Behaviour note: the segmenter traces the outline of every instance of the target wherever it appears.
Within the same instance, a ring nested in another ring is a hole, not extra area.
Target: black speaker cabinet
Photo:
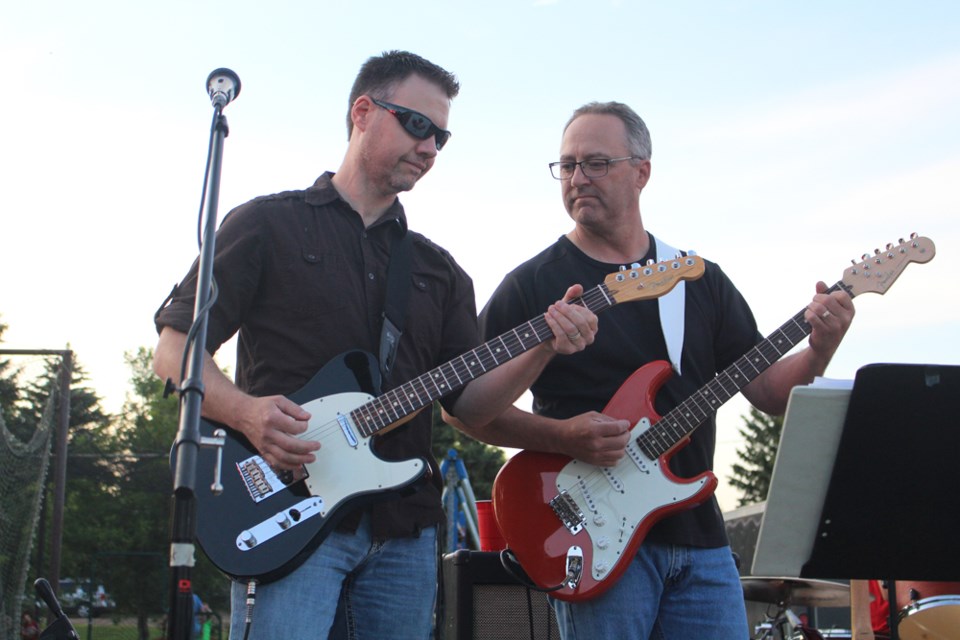
[[[559,640],[559,634],[553,612],[544,593],[529,589],[516,581],[502,566],[497,552],[459,550],[442,557],[443,601],[441,639],[446,640]]]

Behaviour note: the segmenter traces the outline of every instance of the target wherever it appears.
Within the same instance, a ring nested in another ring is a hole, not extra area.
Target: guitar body
[[[496,519],[507,543],[530,578],[540,587],[552,588],[565,581],[571,559],[582,553],[582,574],[576,587],[567,586],[550,594],[560,600],[577,601],[595,597],[613,585],[626,570],[650,528],[658,521],[676,512],[691,508],[709,498],[718,484],[715,476],[708,472],[688,480],[680,480],[668,468],[669,458],[690,439],[683,440],[666,454],[654,459],[647,458],[636,445],[636,439],[660,420],[653,408],[653,398],[672,373],[669,363],[658,361],[638,369],[620,388],[603,411],[605,415],[634,422],[627,456],[613,467],[601,468],[558,454],[522,451],[510,459],[498,474],[493,487],[493,506]],[[563,514],[579,514],[564,521]]]
[[[197,466],[197,539],[205,553],[220,570],[236,579],[258,578],[262,583],[279,579],[300,565],[352,507],[407,491],[430,470],[425,460],[419,458],[396,462],[382,460],[373,452],[372,438],[350,433],[349,412],[375,397],[380,380],[377,361],[368,353],[356,351],[342,354],[322,368],[309,383],[288,398],[304,407],[312,416],[304,438],[322,442],[315,462],[304,467],[305,475],[278,477],[244,436],[217,423],[201,420],[201,436],[211,437],[218,427],[226,430],[221,479],[223,490],[218,496],[212,488],[217,451],[205,447],[199,451]]]

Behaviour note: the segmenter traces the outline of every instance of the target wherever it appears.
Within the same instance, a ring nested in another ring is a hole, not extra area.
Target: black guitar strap
[[[383,379],[382,387],[386,385],[395,362],[400,338],[403,332],[405,316],[411,286],[410,281],[412,245],[411,235],[405,231],[402,236],[392,242],[391,253],[387,274],[387,287],[380,344],[380,366]]]

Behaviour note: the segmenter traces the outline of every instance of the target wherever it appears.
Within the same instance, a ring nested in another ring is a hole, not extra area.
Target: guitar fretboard
[[[484,343],[476,348],[447,362],[409,382],[392,389],[352,411],[350,416],[363,436],[368,437],[426,406],[436,400],[501,365],[550,339],[555,336],[542,315]],[[568,302],[583,306],[598,314],[618,303],[604,282]]]
[[[714,414],[726,402],[773,364],[811,333],[812,328],[804,319],[806,309],[804,308],[757,345],[663,417],[649,429],[638,437],[636,441],[643,453],[651,459],[658,458],[686,437]],[[829,292],[843,289],[853,298],[854,292],[841,281],[830,287]]]

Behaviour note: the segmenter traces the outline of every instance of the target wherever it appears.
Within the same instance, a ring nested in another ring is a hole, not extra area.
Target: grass
[[[102,617],[94,619],[91,626],[86,619],[75,619],[71,620],[81,640],[138,640],[136,620],[132,618],[124,618],[117,620],[113,620],[107,617]],[[163,620],[151,618],[148,625],[150,640],[164,640]],[[214,627],[210,640],[216,640],[227,637],[227,632],[223,629],[222,634],[218,634],[217,621],[214,619]]]

